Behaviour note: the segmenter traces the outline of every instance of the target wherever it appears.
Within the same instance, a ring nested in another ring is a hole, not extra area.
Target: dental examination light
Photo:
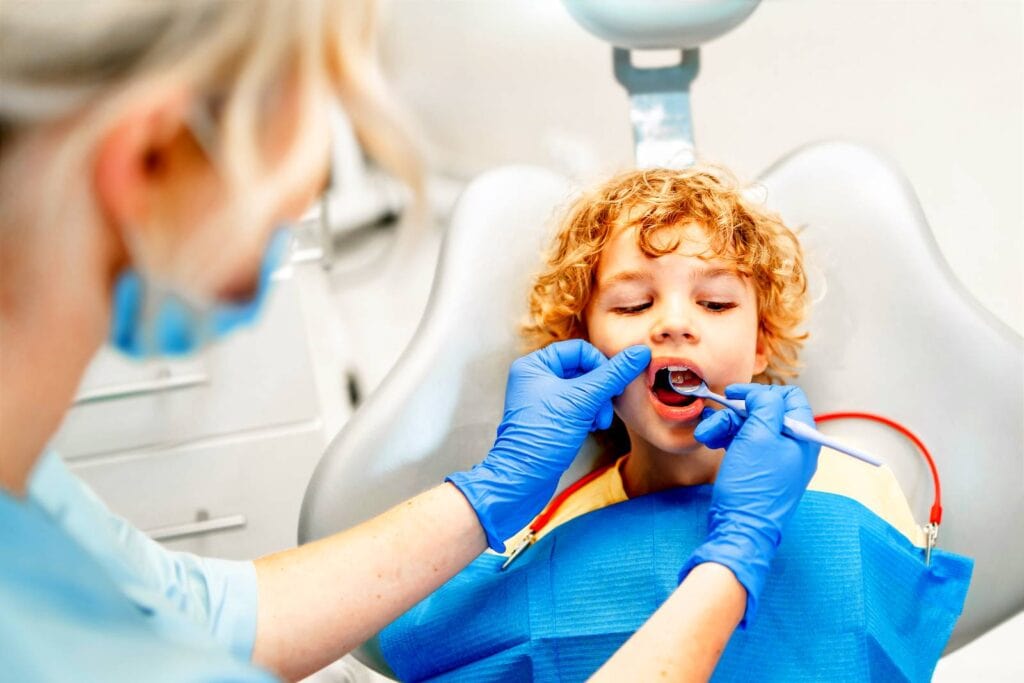
[[[594,35],[612,44],[615,78],[628,91],[637,167],[683,168],[694,163],[694,138],[690,102],[690,85],[699,73],[699,45],[723,34],[738,25],[754,11],[759,0],[612,0],[564,0],[565,6],[578,23]],[[681,60],[678,64],[654,68],[638,68],[632,64],[631,50],[680,50]]]

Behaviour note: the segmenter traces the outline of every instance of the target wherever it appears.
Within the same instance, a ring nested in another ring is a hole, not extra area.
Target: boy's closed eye
[[[735,308],[739,305],[732,301],[712,301],[704,300],[697,302],[700,306],[713,313],[722,313]]]
[[[722,313],[735,308],[739,305],[732,301],[722,301],[700,300],[697,304],[711,313]],[[611,312],[618,314],[626,315],[639,313],[648,309],[652,306],[652,301],[647,301],[639,303],[627,305],[617,305],[610,308]]]
[[[614,306],[609,309],[614,313],[627,315],[641,312],[651,307],[652,303],[651,301],[644,302],[630,305]]]

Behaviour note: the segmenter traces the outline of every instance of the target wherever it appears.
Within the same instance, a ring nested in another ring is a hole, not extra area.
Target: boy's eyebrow
[[[640,281],[648,281],[650,278],[649,274],[638,270],[631,271],[621,271],[607,278],[600,280],[598,284],[601,287],[606,287],[621,283],[635,282]]]
[[[728,277],[740,279],[740,274],[734,269],[726,267],[713,267],[711,268],[699,268],[693,271],[691,275],[691,280],[704,279],[711,279],[723,277]]]
[[[646,282],[650,280],[650,274],[640,270],[632,270],[619,272],[598,282],[599,288],[606,288],[620,283],[641,282]],[[735,269],[728,267],[712,267],[708,268],[698,268],[691,272],[690,280],[725,278],[741,279],[740,275]]]

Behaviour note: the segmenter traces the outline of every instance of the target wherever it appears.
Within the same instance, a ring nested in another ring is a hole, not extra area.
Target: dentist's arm
[[[356,647],[447,581],[489,546],[503,550],[503,541],[526,525],[551,498],[560,479],[590,431],[610,426],[613,415],[611,400],[649,364],[650,352],[644,347],[632,347],[609,360],[588,343],[578,340],[554,344],[517,360],[510,371],[504,415],[493,447],[483,462],[468,471],[452,474],[446,483],[397,506],[367,523],[313,543],[256,561],[259,603],[253,660],[288,679],[298,679],[324,667]]]
[[[338,534],[257,560],[258,612],[253,662],[270,669],[286,680],[297,680],[311,674],[348,653],[450,579],[486,548],[486,535],[466,498],[452,484],[445,484],[417,496],[360,525]]]
[[[743,423],[730,411],[707,411],[694,436],[711,448],[728,448],[715,483],[709,515],[709,536],[681,569],[681,586],[594,676],[593,681],[644,680],[702,681],[709,678],[736,625],[752,620],[785,525],[792,515],[817,467],[818,445],[795,440],[781,433],[784,415],[813,425],[813,415],[800,388],[757,385],[733,385],[725,391],[730,398],[744,398],[751,413]]]
[[[747,598],[746,590],[729,569],[714,563],[702,563],[693,569],[679,587],[651,617],[590,680],[596,682],[616,683],[625,680],[649,681],[664,680],[676,682],[708,681],[727,643],[743,616]]]

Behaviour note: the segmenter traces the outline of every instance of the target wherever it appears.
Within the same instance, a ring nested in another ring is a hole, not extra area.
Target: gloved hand
[[[647,367],[652,353],[644,346],[629,347],[609,360],[589,343],[578,339],[555,343],[516,360],[511,366],[506,393],[504,413],[494,445],[484,461],[468,471],[452,474],[446,480],[458,487],[473,507],[486,533],[490,547],[498,551],[504,551],[504,541],[529,523],[552,497],[560,477],[572,462],[590,431],[609,428],[614,415],[611,400]]]
[[[695,551],[679,575],[681,581],[693,567],[703,562],[715,562],[728,567],[747,590],[747,607],[741,626],[745,626],[753,617],[786,523],[794,512],[816,468],[820,445],[796,440],[781,433],[784,415],[814,425],[813,414],[803,393],[798,387],[755,384],[739,384],[726,387],[726,397],[745,399],[749,417],[745,421],[730,410],[705,410],[702,421],[695,430],[695,438],[710,448],[727,448],[715,482],[709,514],[709,536]]]

